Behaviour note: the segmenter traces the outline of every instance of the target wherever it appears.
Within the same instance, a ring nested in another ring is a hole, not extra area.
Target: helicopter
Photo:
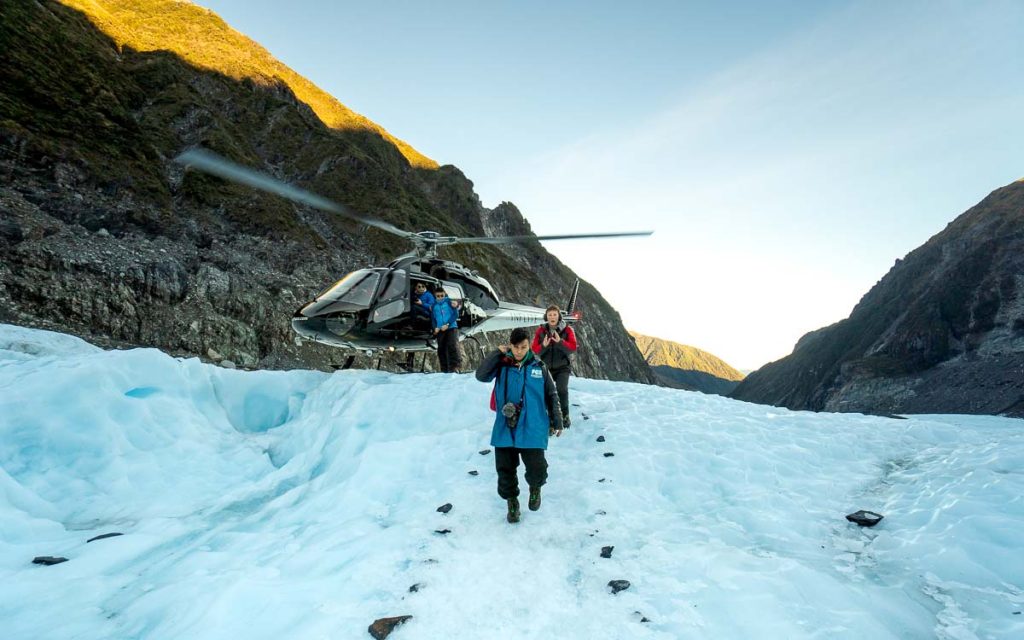
[[[406,368],[411,369],[416,352],[434,351],[430,321],[413,312],[412,293],[417,284],[424,284],[430,292],[440,287],[457,306],[460,341],[484,333],[542,324],[545,320],[545,309],[501,300],[492,285],[476,271],[437,256],[438,247],[459,244],[506,244],[526,241],[649,236],[651,231],[534,236],[475,237],[445,236],[433,231],[409,232],[382,220],[361,214],[345,206],[226,159],[203,148],[192,148],[176,157],[174,162],[215,176],[346,217],[405,239],[413,245],[413,251],[396,258],[386,266],[359,269],[348,274],[296,310],[290,324],[294,332],[304,339],[373,356],[385,352],[404,352],[408,354]],[[563,316],[568,325],[577,322],[581,317],[575,306],[580,282],[577,278]],[[351,354],[341,368],[348,369],[356,357]]]

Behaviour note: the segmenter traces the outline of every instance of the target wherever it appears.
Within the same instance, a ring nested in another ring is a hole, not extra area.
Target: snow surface
[[[993,417],[917,416],[906,420],[788,411],[684,391],[573,378],[573,427],[549,449],[550,474],[541,509],[508,526],[496,489],[490,446],[489,388],[469,375],[236,371],[170,357],[156,350],[103,351],[69,336],[0,325],[0,635],[4,640],[102,638],[369,638],[366,628],[376,617],[414,615],[391,635],[394,640],[453,638],[1024,638],[1024,422]],[[877,528],[861,529],[843,518],[861,508],[886,515]],[[70,561],[50,567],[30,563],[39,555],[66,556]],[[629,579],[631,588],[612,596],[608,581]],[[86,543],[91,537],[112,531],[125,535]],[[447,501],[455,506],[447,515],[435,510]],[[614,544],[610,560],[599,555]]]

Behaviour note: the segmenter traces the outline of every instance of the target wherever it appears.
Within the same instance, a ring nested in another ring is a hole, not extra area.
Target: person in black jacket
[[[528,507],[535,512],[541,505],[541,487],[546,483],[548,466],[545,453],[550,435],[561,436],[561,414],[556,387],[544,364],[531,351],[529,330],[521,327],[512,330],[508,345],[502,345],[486,357],[476,371],[476,378],[482,382],[494,381],[494,407],[496,414],[492,428],[491,445],[495,447],[495,462],[498,479],[498,495],[508,503],[507,521],[512,524],[520,520],[519,491],[517,468],[521,458],[526,468],[525,477],[530,489]]]
[[[577,340],[573,329],[565,323],[559,307],[552,305],[545,312],[546,322],[535,330],[532,349],[546,365],[556,384],[562,413],[562,423],[564,428],[570,428],[568,392],[568,383],[573,359],[577,350]]]

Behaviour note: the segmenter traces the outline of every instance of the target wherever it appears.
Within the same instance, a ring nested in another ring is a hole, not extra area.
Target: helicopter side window
[[[394,269],[388,275],[388,282],[383,292],[380,297],[381,302],[397,297],[404,296],[407,288],[407,282],[406,271],[402,269]]]
[[[464,297],[462,290],[459,286],[445,283],[443,287],[448,297],[452,302],[459,303],[459,307],[456,312],[461,315],[463,306],[462,304]]]
[[[484,289],[475,285],[474,283],[467,281],[463,283],[466,292],[466,300],[475,304],[483,309],[490,310],[498,308],[498,302]]]
[[[317,299],[324,299],[332,301],[342,301],[361,306],[367,306],[372,302],[374,292],[380,280],[380,274],[374,270],[362,269],[351,273],[337,283]]]
[[[379,323],[393,319],[406,311],[410,301],[406,300],[407,279],[406,271],[402,269],[393,269],[387,276],[387,282],[382,292],[377,299],[378,305],[372,312],[372,322]]]

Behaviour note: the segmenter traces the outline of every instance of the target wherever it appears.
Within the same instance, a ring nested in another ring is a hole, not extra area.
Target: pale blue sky
[[[487,207],[508,199],[518,205],[538,233],[655,229],[650,240],[548,242],[547,248],[604,292],[631,329],[707,349],[739,368],[754,368],[787,354],[802,334],[846,317],[856,302],[893,264],[991,191],[1024,175],[1024,1],[840,2],[337,2],[246,0],[200,0],[236,28],[343,102],[441,163],[458,165],[473,182]]]

